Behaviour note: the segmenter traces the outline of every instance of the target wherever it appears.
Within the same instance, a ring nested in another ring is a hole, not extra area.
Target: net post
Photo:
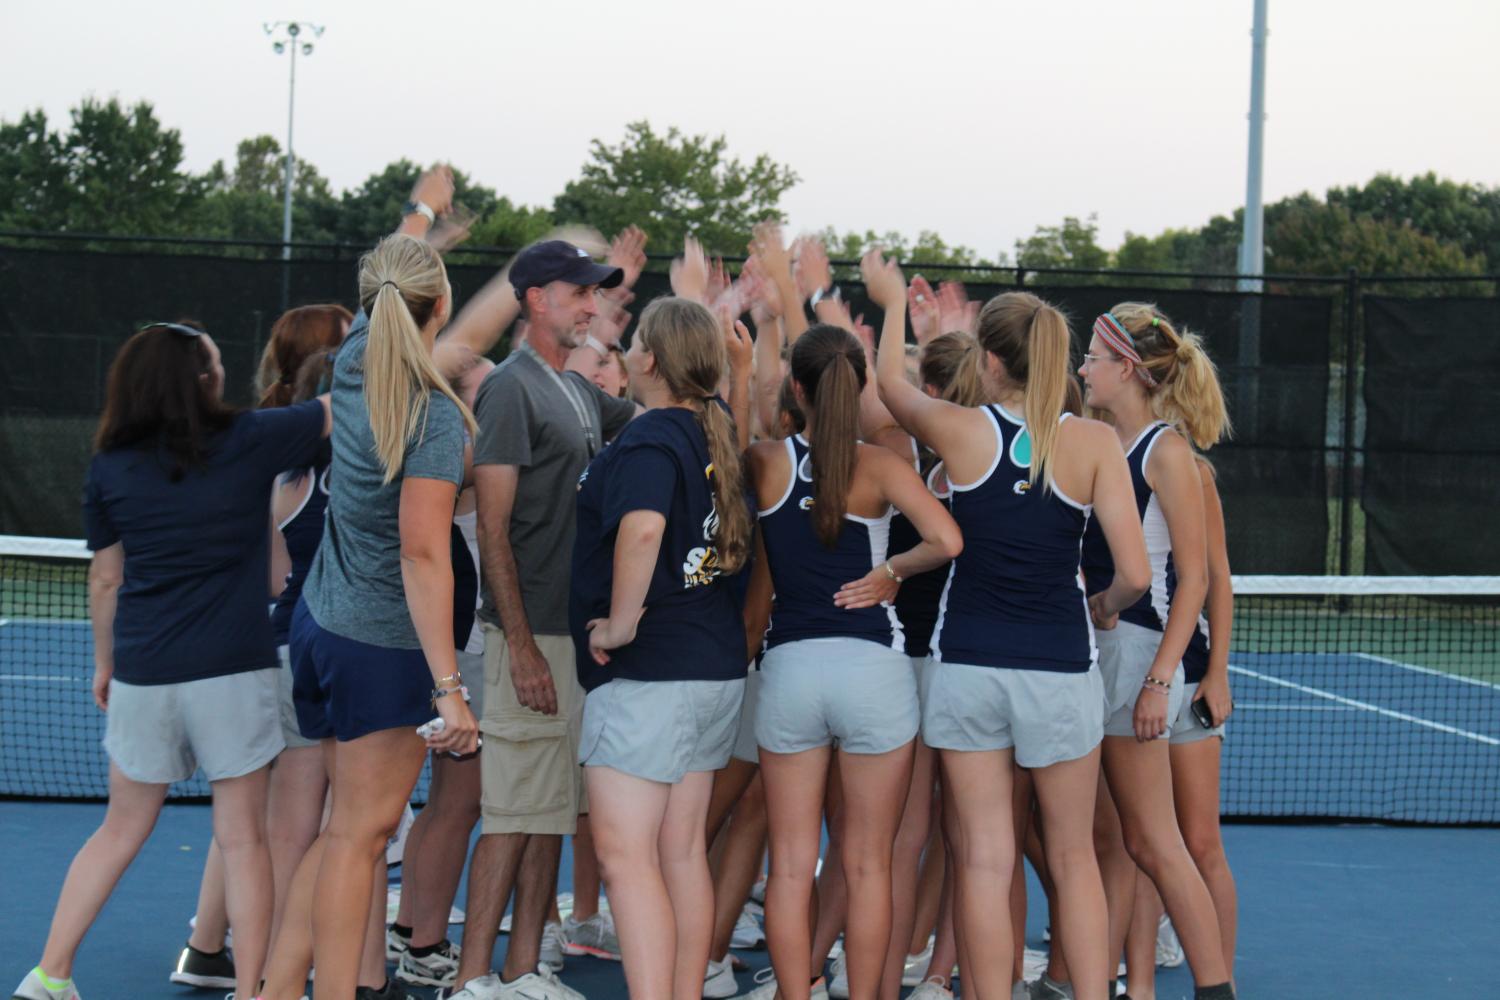
[[[1343,387],[1343,423],[1341,440],[1339,574],[1346,577],[1352,574],[1353,518],[1357,404],[1356,400],[1359,354],[1357,337],[1360,290],[1360,280],[1357,271],[1351,267],[1345,281],[1345,321]]]

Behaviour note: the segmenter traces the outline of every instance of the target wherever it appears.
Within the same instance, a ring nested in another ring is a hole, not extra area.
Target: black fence
[[[1122,300],[1154,301],[1178,322],[1202,334],[1222,373],[1235,430],[1233,438],[1212,451],[1225,504],[1232,566],[1239,574],[1493,574],[1500,565],[1500,536],[1479,519],[1500,497],[1500,429],[1490,412],[1500,384],[1500,305],[1493,278],[1265,277],[1265,292],[1241,292],[1233,275],[912,266],[932,278],[960,277],[977,300],[1021,286],[1059,304],[1072,318],[1080,355],[1092,317]],[[125,338],[143,322],[191,316],[204,322],[221,348],[232,401],[248,404],[257,361],[276,316],[288,305],[335,301],[353,306],[356,261],[362,246],[298,245],[286,261],[277,243],[0,236],[0,534],[81,536],[80,492],[109,363]],[[450,257],[449,273],[459,304],[492,276],[507,252],[467,249]],[[878,312],[865,301],[852,264],[835,266],[852,308],[878,324]],[[668,290],[664,260],[655,260],[637,288],[637,307]]]

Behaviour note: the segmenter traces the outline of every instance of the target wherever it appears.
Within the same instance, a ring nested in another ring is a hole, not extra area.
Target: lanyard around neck
[[[593,423],[589,418],[588,408],[576,389],[551,366],[528,341],[522,340],[519,350],[529,355],[534,362],[552,379],[572,407],[584,433],[590,458],[598,452],[600,445]]]

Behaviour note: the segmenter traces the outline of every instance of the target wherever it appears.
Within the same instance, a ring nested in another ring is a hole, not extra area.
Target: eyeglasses
[[[1118,356],[1105,354],[1104,355],[1098,354],[1085,353],[1083,356],[1085,362],[1090,363],[1106,361],[1122,362],[1124,359]]]
[[[204,335],[204,331],[180,323],[164,322],[153,322],[141,326],[137,332],[143,332],[150,329],[162,328],[180,336],[191,338],[197,338]]]

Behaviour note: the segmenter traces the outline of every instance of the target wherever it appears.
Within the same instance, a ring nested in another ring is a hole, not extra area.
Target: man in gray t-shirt
[[[523,250],[511,267],[510,278],[527,324],[526,337],[484,380],[476,397],[477,436],[474,452],[479,541],[484,582],[485,680],[482,762],[482,835],[470,862],[468,906],[457,986],[487,974],[500,918],[514,888],[512,934],[500,980],[507,985],[536,970],[544,923],[555,888],[562,834],[572,834],[583,806],[583,781],[577,761],[583,703],[568,626],[569,575],[574,537],[577,482],[592,457],[635,413],[634,403],[611,397],[563,365],[572,349],[582,343],[597,312],[596,291],[621,284],[623,270],[595,264],[586,252],[562,241],[548,241]],[[474,996],[487,998],[492,979],[471,986]]]

